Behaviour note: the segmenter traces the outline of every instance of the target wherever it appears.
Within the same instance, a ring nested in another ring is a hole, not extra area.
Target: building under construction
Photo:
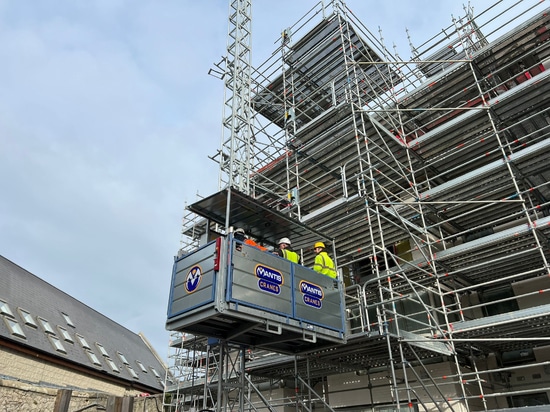
[[[232,1],[227,56],[210,72],[225,82],[222,145],[213,157],[220,165],[220,192],[201,199],[188,207],[183,232],[185,241],[176,261],[170,295],[167,328],[174,331],[165,407],[172,411],[194,409],[229,410],[462,411],[516,410],[545,411],[550,410],[550,204],[550,9],[538,1],[501,2],[474,16],[470,8],[422,45],[411,46],[411,58],[403,59],[369,31],[341,0],[317,4],[283,32],[269,60],[256,65],[250,61],[251,1]],[[289,264],[283,268],[275,256],[262,251],[234,252],[234,227],[242,227],[263,246],[276,247],[278,238],[289,236],[305,267]],[[338,285],[315,280],[309,272],[313,262],[312,244],[320,239],[326,243],[339,271]],[[245,276],[250,267],[259,280],[251,285]],[[301,295],[293,289],[305,284],[312,288]],[[283,296],[273,310],[268,299]]]

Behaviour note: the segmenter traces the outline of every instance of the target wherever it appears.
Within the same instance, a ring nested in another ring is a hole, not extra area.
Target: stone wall
[[[50,412],[54,411],[55,402],[59,392],[58,389],[51,388],[10,380],[2,379],[0,382],[0,411],[5,412]],[[109,395],[105,393],[78,391],[73,391],[69,405],[69,412],[73,412],[85,410],[90,412],[99,411],[105,411],[109,400]],[[162,404],[163,394],[145,397],[136,395],[133,400],[133,412],[161,412],[163,409]]]
[[[82,410],[87,407],[86,411],[105,410],[109,397],[133,397],[134,412],[162,412],[163,394],[146,397],[139,391],[122,383],[118,384],[61,365],[53,364],[37,356],[26,355],[2,346],[0,353],[0,412],[52,412],[59,389],[69,389],[73,390],[69,406],[69,412]]]
[[[38,357],[32,357],[3,347],[0,351],[0,374],[7,377],[14,377],[23,382],[39,383],[43,386],[49,386],[73,388],[81,388],[95,391],[108,393],[117,396],[131,395],[138,394],[137,391],[129,389],[122,385],[118,385],[75,370],[48,362]]]

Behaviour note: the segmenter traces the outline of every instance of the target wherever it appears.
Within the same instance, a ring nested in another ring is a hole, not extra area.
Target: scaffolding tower
[[[539,1],[499,2],[477,16],[466,6],[464,16],[418,47],[411,46],[411,60],[404,60],[392,52],[363,25],[342,0],[332,0],[328,6],[319,2],[292,26],[282,31],[277,51],[251,71],[249,100],[239,102],[254,112],[238,129],[249,127],[251,139],[231,138],[221,143],[220,164],[226,159],[224,146],[245,148],[247,167],[240,168],[240,179],[247,182],[246,194],[330,237],[335,243],[335,260],[346,286],[347,344],[291,355],[265,352],[249,358],[236,368],[242,394],[231,404],[262,409],[362,408],[366,410],[465,411],[511,410],[527,406],[540,412],[550,404],[550,209],[550,10]],[[290,382],[305,389],[274,403],[259,390],[251,397],[252,388],[273,388],[274,382]],[[209,402],[203,391],[203,407],[220,409],[224,402]],[[306,251],[311,245],[292,239],[293,245]],[[304,265],[311,266],[313,257],[305,253]],[[235,357],[246,358],[241,348],[237,348]]]

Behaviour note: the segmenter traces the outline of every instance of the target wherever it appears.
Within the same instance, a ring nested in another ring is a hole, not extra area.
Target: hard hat
[[[319,247],[324,249],[325,248],[326,248],[324,243],[322,242],[316,242],[314,245],[314,249]]]
[[[291,245],[291,241],[286,237],[284,237],[280,239],[278,243],[279,245],[284,243],[285,244],[289,245],[289,246]]]
[[[246,237],[244,229],[240,228],[237,228],[234,232],[234,237],[239,240],[243,242]]]

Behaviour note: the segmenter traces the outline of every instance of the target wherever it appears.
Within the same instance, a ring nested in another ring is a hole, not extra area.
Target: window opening
[[[136,362],[139,367],[142,371],[142,372],[146,373],[148,372],[144,365],[139,361],[137,359]]]
[[[85,351],[90,360],[94,365],[101,366],[101,363],[96,355],[91,350],[87,350]]]
[[[113,360],[107,357],[105,358],[107,362],[113,371],[118,373],[120,372],[118,368],[114,362],[113,361]]]
[[[139,377],[136,372],[135,372],[131,366],[127,365],[126,364],[127,369],[131,376],[135,379],[139,379]]]
[[[2,314],[8,316],[12,318],[16,318],[15,317],[9,306],[6,301],[0,300],[0,314]]]
[[[76,336],[80,343],[82,347],[91,351],[91,347],[90,346],[84,337],[80,335],[76,334],[75,336]]]
[[[19,313],[21,317],[26,325],[33,328],[37,328],[38,326],[35,321],[31,314],[27,311],[20,308],[18,308]]]
[[[26,336],[18,322],[16,320],[9,318],[11,317],[4,316],[4,319],[7,326],[9,330],[12,335],[26,340]]]
[[[75,326],[74,324],[67,313],[61,312],[61,313],[65,320],[67,324],[68,325],[72,327],[76,327]]]
[[[96,346],[100,352],[104,357],[109,357],[109,355],[103,345],[97,342],[96,341]]]
[[[74,342],[71,336],[67,330],[60,326],[58,326],[58,329],[60,333],[64,340],[70,343],[74,343]]]
[[[125,365],[129,365],[129,363],[125,357],[121,352],[117,352],[118,355],[120,359]]]
[[[43,318],[39,317],[38,316],[38,320],[45,332],[52,335],[55,335],[55,332],[47,320]]]
[[[57,352],[64,353],[62,354],[67,354],[67,352],[62,343],[56,336],[50,335],[48,337],[51,343]]]

